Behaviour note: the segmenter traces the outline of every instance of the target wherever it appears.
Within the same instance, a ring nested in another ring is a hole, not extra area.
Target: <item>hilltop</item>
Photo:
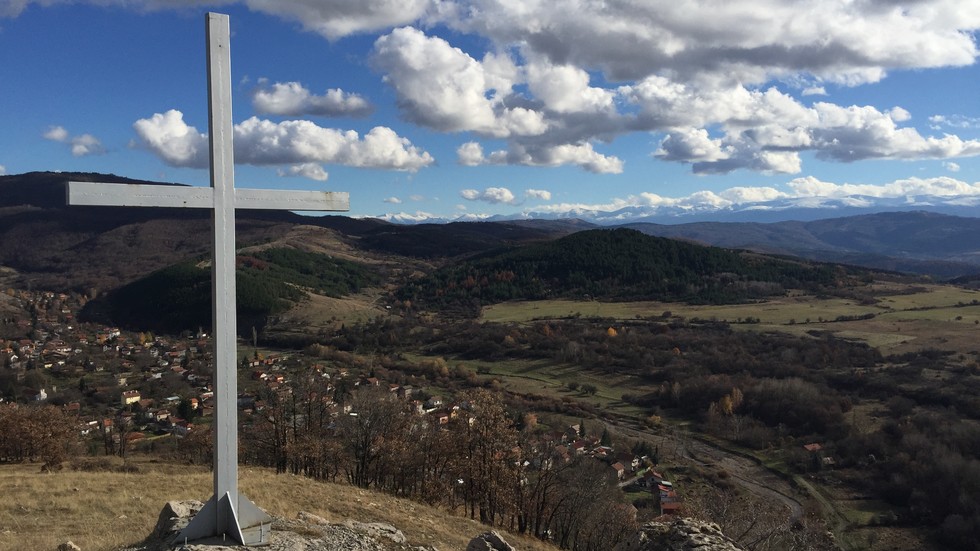
[[[168,501],[176,499],[206,500],[211,490],[211,476],[206,467],[170,463],[148,458],[135,458],[126,462],[106,458],[81,464],[84,470],[41,473],[37,464],[0,465],[0,484],[5,490],[5,498],[0,505],[0,549],[54,550],[64,540],[71,540],[85,551],[101,551],[134,546],[151,534],[161,510]],[[434,507],[380,493],[338,483],[319,482],[303,477],[277,474],[271,469],[243,468],[240,474],[241,491],[276,518],[294,519],[301,510],[340,524],[350,520],[391,524],[402,531],[410,544],[445,549],[465,549],[470,539],[488,529],[485,525]],[[552,551],[556,548],[542,541],[513,534],[505,534],[508,541],[521,551]]]

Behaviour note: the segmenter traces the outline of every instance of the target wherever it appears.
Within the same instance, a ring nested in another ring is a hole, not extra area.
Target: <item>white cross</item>
[[[76,182],[69,182],[67,190],[70,205],[211,208],[213,216],[212,307],[215,374],[214,465],[214,495],[174,541],[181,542],[228,535],[244,545],[268,543],[271,518],[238,492],[236,290],[235,208],[311,211],[349,211],[349,194],[345,192],[318,192],[234,189],[229,17],[223,14],[207,13],[206,18],[211,188]]]

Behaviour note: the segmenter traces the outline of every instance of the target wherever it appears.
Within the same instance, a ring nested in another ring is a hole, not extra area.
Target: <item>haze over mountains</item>
[[[574,212],[565,216],[529,214],[525,219],[405,225],[372,218],[354,219],[340,216],[306,217],[290,213],[247,211],[239,214],[240,241],[273,238],[300,224],[327,228],[356,241],[357,248],[418,258],[452,257],[480,252],[504,245],[543,241],[595,227],[627,227],[651,235],[692,241],[716,246],[929,275],[938,278],[951,278],[980,272],[980,219],[971,216],[975,208],[938,203],[927,211],[916,205],[895,205],[892,212],[879,212],[843,205],[833,209],[797,208],[671,212],[662,208],[652,217],[635,208],[614,212]],[[0,264],[22,271],[82,276],[85,270],[70,259],[80,250],[91,252],[101,249],[105,258],[117,258],[113,284],[133,279],[135,268],[120,260],[138,252],[155,270],[206,250],[207,214],[191,210],[82,208],[65,206],[63,185],[69,180],[137,182],[113,175],[46,172],[0,177]],[[181,220],[182,231],[161,238],[171,230],[175,220]],[[146,248],[154,238],[167,246]],[[816,217],[842,213],[854,215],[820,219]]]

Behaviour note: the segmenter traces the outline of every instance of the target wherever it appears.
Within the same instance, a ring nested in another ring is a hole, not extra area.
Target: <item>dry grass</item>
[[[0,551],[28,549],[53,551],[62,541],[71,540],[86,551],[111,550],[137,543],[152,531],[163,505],[169,500],[192,499],[205,500],[211,495],[212,475],[203,468],[155,462],[144,459],[133,462],[138,472],[103,471],[99,472],[64,471],[55,473],[41,473],[38,464],[0,465]],[[276,474],[271,470],[243,467],[239,474],[241,492],[272,515],[292,519],[300,511],[307,511],[338,523],[349,519],[365,522],[387,522],[399,528],[413,545],[431,545],[443,550],[464,549],[470,538],[488,529],[483,525],[435,508],[342,484],[320,483],[302,477]],[[508,541],[518,549],[528,551],[554,551],[554,547],[533,539],[507,534]]]

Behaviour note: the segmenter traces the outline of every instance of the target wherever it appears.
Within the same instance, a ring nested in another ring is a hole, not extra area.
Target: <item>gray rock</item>
[[[303,511],[302,511],[297,514],[297,521],[304,522],[309,524],[318,525],[326,525],[330,523],[327,520],[317,515]]]
[[[351,520],[347,520],[344,525],[355,530],[368,534],[375,538],[384,538],[400,544],[405,543],[407,540],[402,532],[390,524],[380,523],[363,523]]]
[[[204,503],[196,500],[188,500],[186,501],[173,501],[167,502],[161,511],[156,525],[149,539],[161,541],[171,541],[176,537],[179,532],[185,528],[193,517],[204,507]]]
[[[736,542],[723,534],[717,524],[698,521],[693,519],[680,518],[671,521],[663,522],[654,521],[643,525],[632,537],[628,538],[615,547],[613,551],[745,551]]]
[[[503,539],[503,538],[497,531],[488,531],[477,536],[472,539],[467,546],[466,551],[516,551],[513,547]]]
[[[168,551],[175,549],[182,551],[406,551],[435,551],[434,548],[421,548],[409,546],[403,533],[389,524],[348,521],[343,524],[332,524],[324,518],[305,512],[300,512],[295,520],[274,519],[269,544],[265,546],[238,546],[219,538],[215,538],[185,543],[172,541],[177,535],[203,507],[203,503],[196,501],[174,501],[166,504],[159,516],[158,523],[151,536],[139,546],[122,551]]]

